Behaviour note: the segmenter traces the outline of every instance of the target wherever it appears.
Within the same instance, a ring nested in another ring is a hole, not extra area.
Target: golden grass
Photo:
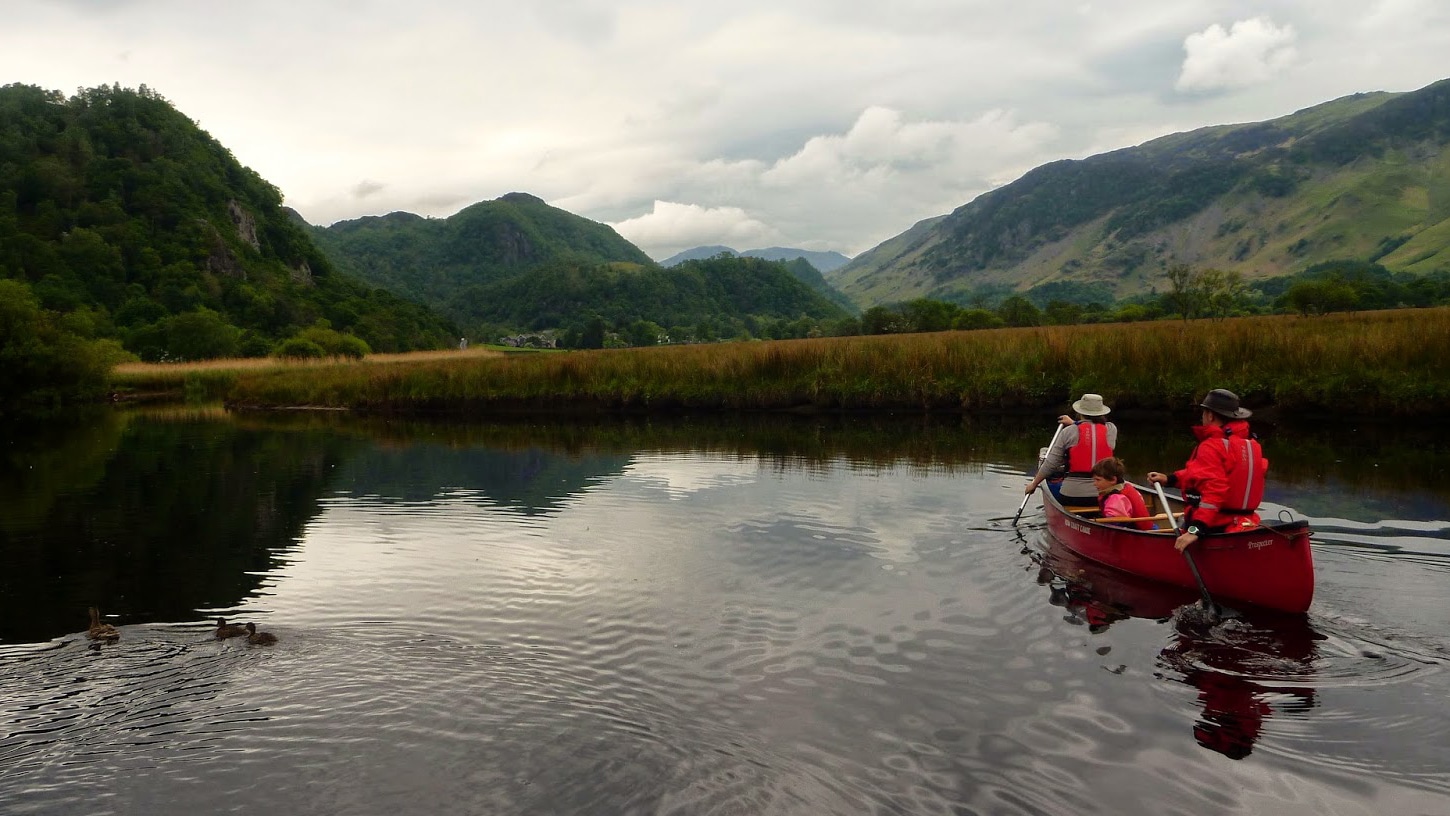
[[[333,357],[310,359],[284,358],[227,358],[177,363],[152,363],[136,362],[119,364],[112,372],[118,381],[179,381],[192,374],[222,372],[312,369],[338,366],[417,363],[429,361],[471,359],[503,356],[505,352],[484,348],[472,348],[464,350],[438,350],[368,355],[360,360],[342,357]]]
[[[406,411],[796,409],[846,410],[893,409],[961,411],[1061,407],[1082,391],[1100,392],[1116,407],[1181,408],[1212,387],[1228,387],[1253,404],[1305,409],[1346,409],[1363,413],[1415,414],[1440,408],[1450,395],[1450,309],[1424,309],[1306,318],[1291,316],[973,331],[592,351],[545,355],[469,355],[459,352],[402,360],[396,365],[340,363],[212,370],[184,378],[189,398],[217,397],[235,404],[266,406],[306,405]],[[117,370],[117,385],[139,389],[177,386],[174,374],[166,384],[152,374]]]

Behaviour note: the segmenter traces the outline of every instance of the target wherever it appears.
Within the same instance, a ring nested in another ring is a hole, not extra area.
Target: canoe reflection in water
[[[1318,704],[1313,678],[1318,642],[1326,639],[1311,626],[1306,616],[1243,611],[1218,622],[1201,613],[1197,592],[1142,580],[1081,558],[1048,536],[1043,536],[1043,549],[1031,551],[1040,564],[1037,582],[1050,588],[1050,602],[1067,610],[1066,620],[1086,626],[1094,633],[1106,631],[1113,623],[1134,617],[1152,619],[1172,627],[1171,639],[1156,657],[1156,677],[1179,680],[1197,689],[1201,713],[1192,730],[1197,744],[1236,760],[1250,755],[1266,720],[1276,712],[1306,712]]]

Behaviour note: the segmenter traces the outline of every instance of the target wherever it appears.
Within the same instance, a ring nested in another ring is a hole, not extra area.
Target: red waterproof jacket
[[[1262,498],[1269,461],[1263,457],[1259,443],[1251,436],[1248,422],[1241,420],[1233,420],[1222,426],[1206,425],[1192,428],[1200,441],[1184,468],[1174,473],[1172,483],[1182,489],[1189,503],[1184,523],[1196,522],[1205,527],[1237,529],[1259,525],[1260,519],[1256,512]],[[1196,503],[1191,500],[1194,493],[1199,497]]]
[[[1084,420],[1077,423],[1079,439],[1076,445],[1068,451],[1067,462],[1068,475],[1086,476],[1090,474],[1094,464],[1104,458],[1112,457],[1114,453],[1107,440],[1107,425]]]
[[[1150,515],[1144,498],[1134,485],[1124,482],[1119,489],[1099,495],[1099,508],[1101,513],[1106,514],[1106,501],[1111,492],[1120,492],[1128,501],[1131,509],[1127,515],[1132,518],[1143,518]],[[1155,525],[1150,519],[1136,522],[1126,523],[1138,529],[1145,530],[1155,529]]]

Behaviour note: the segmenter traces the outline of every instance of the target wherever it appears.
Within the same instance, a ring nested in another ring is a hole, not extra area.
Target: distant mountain
[[[691,249],[685,250],[659,262],[661,266],[668,268],[690,260],[703,260],[724,254],[733,257],[738,257],[742,254],[727,246],[717,245],[695,247]]]
[[[731,248],[717,245],[697,247],[672,256],[661,263],[665,268],[673,267],[690,260],[701,260],[725,255],[733,257],[749,257],[786,262],[786,268],[798,279],[849,313],[858,314],[860,310],[852,300],[827,281],[822,272],[837,268],[849,262],[850,258],[835,252],[815,252],[804,250],[776,247],[738,252]]]
[[[430,219],[403,212],[310,228],[314,237],[340,267],[372,283],[421,300],[454,319],[475,336],[503,328],[537,330],[577,326],[596,315],[619,327],[645,320],[666,328],[723,321],[732,328],[749,316],[773,320],[844,318],[853,308],[848,300],[831,290],[814,268],[752,258],[716,258],[717,252],[666,270],[607,226],[556,208],[531,195],[513,192],[497,200],[478,203],[447,219]]]
[[[11,278],[48,313],[60,313],[66,330],[83,337],[116,339],[144,358],[184,359],[266,353],[274,343],[324,320],[335,330],[353,333],[378,352],[438,347],[456,336],[453,327],[435,313],[341,274],[281,205],[281,194],[167,101],[144,86],[137,90],[103,86],[72,95],[25,85],[0,86],[0,278]]]
[[[1133,148],[1040,166],[1013,183],[984,194],[947,215],[925,220],[824,276],[861,306],[926,296],[965,302],[975,294],[1050,285],[1089,287],[1121,297],[1163,286],[1163,271],[1174,262],[1239,272],[1249,279],[1286,275],[1322,262],[1349,259],[1375,261],[1394,271],[1426,272],[1450,268],[1450,79],[1414,92],[1357,94],[1266,122],[1212,127],[1160,138]]]
[[[680,252],[660,262],[663,267],[671,267],[687,260],[696,260],[708,258],[724,253],[737,256],[754,257],[769,260],[789,261],[799,258],[804,258],[816,269],[823,273],[834,270],[850,262],[850,258],[838,252],[822,252],[790,248],[774,247],[748,250],[741,252],[725,246],[713,245],[697,247]]]

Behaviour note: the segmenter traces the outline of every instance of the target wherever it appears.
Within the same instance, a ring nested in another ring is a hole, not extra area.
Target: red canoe
[[[1300,520],[1286,523],[1267,522],[1261,527],[1241,532],[1209,536],[1194,544],[1189,550],[1208,590],[1215,600],[1230,601],[1290,613],[1305,613],[1311,602],[1315,583],[1308,521]],[[1044,484],[1042,491],[1049,533],[1070,550],[1087,559],[1141,577],[1195,590],[1197,586],[1186,559],[1173,546],[1175,535],[1165,519],[1156,521],[1164,530],[1145,531],[1100,522],[1072,513],[1055,499]],[[1156,504],[1154,493],[1140,487],[1146,499]]]

